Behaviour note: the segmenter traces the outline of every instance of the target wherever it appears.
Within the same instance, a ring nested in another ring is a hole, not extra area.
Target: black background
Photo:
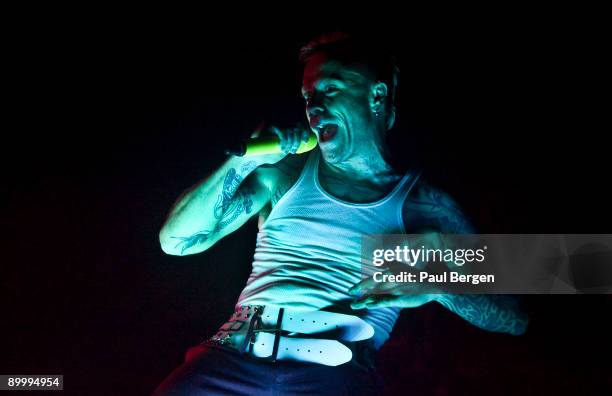
[[[221,164],[223,146],[249,134],[260,121],[283,124],[305,119],[299,93],[300,69],[295,57],[300,46],[325,28],[358,26],[395,49],[402,71],[399,124],[392,142],[398,156],[419,156],[430,179],[457,199],[485,233],[610,233],[607,127],[603,127],[602,51],[599,24],[577,15],[560,17],[546,13],[501,21],[496,14],[487,20],[439,19],[433,14],[425,24],[417,14],[393,21],[376,19],[354,24],[330,23],[317,26],[288,17],[282,23],[253,18],[245,23],[229,18],[219,27],[211,25],[217,14],[199,14],[200,20],[154,19],[140,13],[125,19],[92,12],[63,20],[42,16],[28,18],[5,34],[5,108],[1,163],[3,172],[2,217],[3,228],[0,374],[64,374],[65,388],[75,394],[148,394],[182,360],[185,349],[213,333],[229,315],[249,273],[257,224],[252,221],[202,255],[170,258],[161,252],[156,234],[177,195]],[[380,365],[390,393],[409,390],[419,394],[595,394],[602,391],[609,375],[611,299],[606,296],[528,296],[523,303],[532,316],[528,334],[518,337],[483,332],[434,304],[403,312],[390,340],[380,353]]]

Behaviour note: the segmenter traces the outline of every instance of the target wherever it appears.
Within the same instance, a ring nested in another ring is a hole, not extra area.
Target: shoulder
[[[305,153],[297,155],[289,155],[277,163],[268,165],[260,166],[257,170],[258,178],[263,185],[265,185],[269,193],[269,199],[268,203],[260,212],[260,221],[266,219],[275,205],[282,197],[295,183],[298,179],[304,167],[309,154]]]
[[[405,227],[408,233],[417,232],[420,230],[433,228],[443,233],[448,233],[465,234],[474,233],[475,229],[468,216],[456,201],[452,198],[450,194],[420,178],[406,198],[402,208]]]
[[[276,164],[268,164],[260,166],[256,171],[258,179],[271,191],[273,192],[279,183],[284,184],[292,180],[297,180],[301,172],[308,157],[308,154],[302,154],[298,155],[288,155]]]

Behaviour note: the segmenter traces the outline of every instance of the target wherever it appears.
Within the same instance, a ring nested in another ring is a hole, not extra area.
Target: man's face
[[[339,62],[327,58],[326,54],[320,53],[313,55],[305,66],[303,78],[302,93],[306,101],[306,113],[311,130],[317,135],[321,152],[325,160],[330,163],[338,163],[349,160],[361,155],[367,155],[367,150],[378,137],[376,124],[371,104],[371,91],[373,82],[364,67],[343,65]]]

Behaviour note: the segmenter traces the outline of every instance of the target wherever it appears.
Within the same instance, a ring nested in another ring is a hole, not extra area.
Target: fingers
[[[369,309],[389,307],[410,308],[417,308],[436,299],[436,295],[434,294],[397,295],[389,294],[378,294],[374,295],[367,295],[362,297],[351,303],[351,309]]]
[[[367,292],[374,288],[380,289],[385,290],[383,289],[388,289],[393,286],[389,283],[383,282],[377,282],[372,275],[372,277],[367,278],[356,284],[348,290],[349,294],[356,295],[365,292]],[[391,274],[391,270],[385,269],[381,274]]]
[[[367,309],[387,307],[394,307],[413,308],[418,307],[436,298],[440,291],[437,287],[429,284],[425,284],[418,282],[407,282],[381,281],[382,275],[377,282],[373,276],[363,280],[352,287],[347,291],[352,295],[359,296],[351,304],[351,308],[356,309]],[[386,269],[382,274],[392,274],[392,270]]]
[[[278,128],[274,126],[272,126],[268,129],[270,130],[275,134],[276,134],[280,141],[282,151],[285,152],[286,140],[283,131]]]
[[[282,152],[286,154],[295,154],[302,142],[308,141],[308,133],[301,128],[297,127],[292,128],[282,129],[273,126],[269,128],[278,136],[280,140],[281,148]]]
[[[398,305],[396,300],[401,296],[389,295],[369,295],[361,298],[351,303],[351,308],[356,309],[368,309],[394,306]]]
[[[290,153],[295,154],[301,143],[301,133],[295,128],[291,128],[290,131],[291,141],[290,139],[291,144],[290,149]]]
[[[356,295],[375,286],[376,282],[372,278],[368,278],[358,283],[349,289],[349,294]]]

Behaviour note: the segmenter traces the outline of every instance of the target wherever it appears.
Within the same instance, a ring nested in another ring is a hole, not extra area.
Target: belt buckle
[[[247,333],[246,342],[248,342],[248,354],[261,360],[269,362],[276,362],[277,358],[281,334],[282,332],[281,325],[284,312],[284,308],[279,308],[279,311],[276,324],[274,328],[260,328],[263,322],[261,318],[265,307],[261,306],[257,307]],[[258,357],[253,354],[253,349],[255,342],[255,335],[260,332],[274,333],[274,341],[272,353],[269,357]]]

